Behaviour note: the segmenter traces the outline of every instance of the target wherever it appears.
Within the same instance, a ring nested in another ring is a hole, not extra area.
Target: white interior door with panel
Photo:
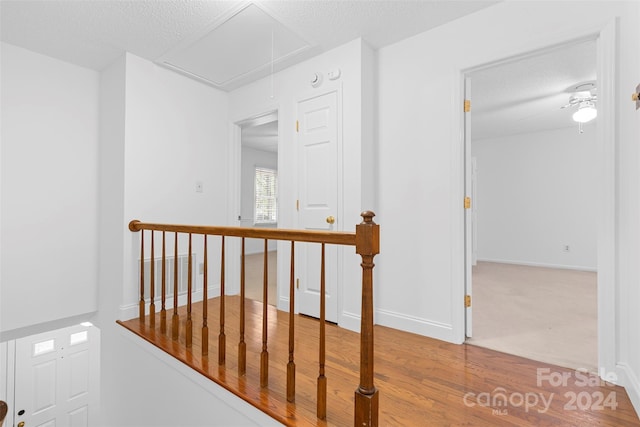
[[[338,142],[338,91],[333,91],[300,101],[298,107],[297,141],[299,189],[299,229],[331,231],[340,229],[338,214],[338,187],[339,183],[338,168],[339,159]],[[297,252],[298,290],[297,295],[299,312],[314,317],[320,317],[320,286],[321,244],[297,244]],[[328,244],[325,248],[325,269],[326,321],[338,322],[338,248]]]
[[[98,405],[99,369],[99,330],[92,326],[84,326],[80,325],[35,335],[16,340],[15,353],[15,396],[14,417],[16,425],[27,427],[50,427],[59,426],[82,427],[91,425]]]

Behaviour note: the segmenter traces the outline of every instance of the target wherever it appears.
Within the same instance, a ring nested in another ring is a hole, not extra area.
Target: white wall
[[[594,125],[585,126],[585,133],[579,134],[576,126],[567,128],[491,139],[472,140],[472,154],[477,160],[477,196],[474,201],[477,211],[478,260],[595,271],[597,267],[597,183],[596,130]],[[564,251],[564,245],[569,245],[569,252]]]
[[[226,143],[228,139],[227,96],[222,92],[179,75],[128,53],[126,72],[126,106],[124,162],[124,220],[138,219],[148,222],[213,225],[225,224],[228,170],[226,163]],[[210,287],[219,289],[219,270],[220,248],[219,239],[209,238],[209,258]],[[133,235],[126,230],[125,242],[134,240],[125,253],[125,276],[135,280],[138,266],[126,262],[131,257],[138,258],[138,234]],[[203,261],[203,236],[193,236],[192,251],[196,256],[196,264]],[[125,304],[136,302],[136,289],[125,289]],[[178,253],[188,253],[188,239],[181,235]],[[161,243],[157,235],[155,257],[161,255]],[[202,289],[202,275],[196,274],[197,288]],[[172,251],[173,239],[167,236],[167,250]],[[203,192],[196,192],[196,182],[203,183]],[[147,245],[146,257],[151,255]]]
[[[2,154],[1,223],[2,256],[1,263],[0,333],[93,312],[97,309],[98,217],[98,113],[99,73],[76,66],[2,42],[1,121]]]
[[[254,227],[255,179],[255,167],[264,167],[278,171],[277,153],[259,150],[243,146],[241,154],[242,159],[241,168],[241,220],[240,224],[244,227]],[[264,244],[262,240],[252,239],[246,239],[245,244],[245,253],[249,254],[262,253],[264,249]],[[276,250],[276,241],[272,240],[268,242],[268,251]],[[262,227],[276,228],[277,224],[273,225],[258,225]]]
[[[116,375],[117,385],[109,397],[113,402],[108,408],[103,404],[103,420],[95,425],[106,427],[171,427],[175,426],[188,427],[217,426],[231,427],[260,426],[282,426],[278,422],[187,366],[147,342],[120,328],[114,335],[110,355],[113,364],[119,366]]]
[[[265,78],[229,93],[230,118],[234,123],[261,113],[278,109],[280,146],[278,163],[279,167],[280,197],[279,228],[297,228],[295,205],[297,194],[297,178],[295,140],[295,125],[298,101],[323,92],[339,85],[342,90],[342,102],[339,107],[342,112],[342,165],[343,187],[339,189],[340,196],[337,230],[354,231],[357,223],[361,222],[360,212],[374,208],[373,183],[364,180],[372,175],[373,165],[362,163],[374,158],[373,151],[374,110],[370,103],[374,98],[374,70],[375,56],[369,46],[358,39],[275,74],[273,78],[275,90],[271,92],[271,78]],[[339,324],[350,329],[359,329],[360,297],[360,260],[353,249],[346,248],[339,260],[343,267],[342,284],[342,305],[339,309]],[[312,88],[309,83],[310,76],[316,71],[324,74],[324,83],[318,88]],[[287,286],[282,286],[278,304],[281,309],[288,310]],[[327,72],[340,67],[342,75],[338,81],[331,82],[326,79]],[[287,244],[280,252],[279,260],[283,262],[289,259],[289,248]],[[288,266],[279,262],[279,277],[287,277]]]
[[[228,139],[227,110],[227,94],[157,66],[132,54],[127,54],[101,73],[100,206],[100,310],[94,321],[102,330],[102,425],[263,425],[247,415],[252,408],[239,410],[234,398],[220,397],[220,392],[197,373],[180,371],[182,364],[167,357],[159,362],[158,357],[140,350],[142,342],[115,324],[115,320],[136,311],[138,241],[140,233],[128,232],[127,223],[134,218],[149,222],[165,222],[189,224],[223,224],[226,218],[225,204],[227,187],[226,143]],[[219,243],[209,238],[211,278],[219,278]],[[202,238],[194,237],[194,252],[202,253]],[[160,256],[160,234],[157,234],[155,255]],[[196,193],[196,181],[203,182],[203,193]],[[187,250],[183,239],[180,252]],[[147,256],[149,256],[149,238],[147,233]],[[173,251],[172,239],[166,246]]]
[[[617,228],[615,243],[616,271],[609,286],[615,288],[616,300],[615,314],[607,311],[601,315],[615,318],[607,323],[619,325],[615,331],[599,331],[615,343],[608,346],[615,354],[615,367],[605,361],[607,370],[619,368],[636,407],[640,407],[640,339],[637,333],[640,322],[639,311],[628,306],[631,296],[637,300],[640,272],[637,260],[639,256],[638,197],[639,185],[638,118],[633,111],[629,97],[638,80],[638,52],[640,48],[640,35],[636,21],[639,4],[635,2],[580,2],[580,19],[575,19],[575,2],[514,2],[504,2],[380,50],[378,54],[379,72],[379,221],[382,225],[382,252],[376,264],[379,272],[378,323],[404,329],[454,342],[462,342],[464,338],[464,294],[462,142],[461,81],[464,70],[559,43],[595,34],[618,21],[619,65],[614,71],[618,83],[612,88],[619,115],[615,124],[618,140],[604,142],[616,144],[617,158],[616,168],[618,191],[616,196]]]

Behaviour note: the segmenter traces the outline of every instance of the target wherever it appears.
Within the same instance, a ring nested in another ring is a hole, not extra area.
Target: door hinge
[[[299,278],[297,278],[296,281],[296,289],[299,289]]]
[[[296,210],[299,211],[299,204],[300,206],[299,202],[299,199],[297,199],[296,202]]]
[[[465,307],[467,308],[471,307],[471,295],[465,295]]]
[[[469,197],[465,197],[464,202],[464,208],[466,209],[470,209],[471,207],[471,198]]]
[[[464,106],[463,108],[464,112],[470,112],[471,110],[471,101],[469,100],[464,100]]]
[[[296,132],[299,132],[299,122],[300,121],[296,120]]]

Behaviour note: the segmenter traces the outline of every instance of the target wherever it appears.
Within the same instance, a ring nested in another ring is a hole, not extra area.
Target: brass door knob
[[[335,217],[333,216],[329,216],[326,218],[326,222],[329,224],[334,224],[335,222]]]
[[[22,421],[18,423],[17,426],[18,427],[24,427],[25,425],[25,423],[26,422]]]

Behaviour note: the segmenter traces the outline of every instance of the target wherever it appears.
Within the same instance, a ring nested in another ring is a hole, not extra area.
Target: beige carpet
[[[467,340],[468,343],[573,369],[583,368],[593,371],[597,370],[597,273],[580,271],[483,262],[479,262],[473,270],[473,337]]]
[[[264,256],[263,253],[248,255],[245,258],[245,296],[250,299],[262,302],[263,298]],[[277,251],[268,251],[268,305],[277,305]]]

